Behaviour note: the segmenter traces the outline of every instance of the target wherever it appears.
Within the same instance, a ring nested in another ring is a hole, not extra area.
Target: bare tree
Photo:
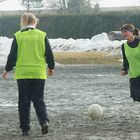
[[[69,0],[68,7],[69,11],[74,12],[86,12],[90,10],[91,6],[90,1],[88,0]]]
[[[89,0],[89,2],[90,2],[92,6],[94,6],[100,3],[102,0]]]
[[[46,5],[48,5],[45,7],[52,7],[50,8],[55,9],[68,10],[70,12],[90,12],[95,5],[96,5],[96,9],[98,9],[99,5],[99,2],[103,0],[44,0],[46,1]]]
[[[45,4],[46,9],[47,8],[58,9],[66,9],[68,6],[68,1],[70,0],[44,0]]]
[[[69,0],[59,0],[60,7],[61,9],[65,9],[69,6],[68,5]]]
[[[69,6],[68,5],[69,0],[51,0],[53,4],[53,6],[54,6],[58,9],[65,9]]]
[[[56,0],[46,0],[46,7],[50,7],[50,8],[54,9],[58,7],[57,4]]]
[[[28,11],[32,8],[38,9],[39,8],[43,8],[45,5],[44,0],[21,0],[21,2],[20,2]]]

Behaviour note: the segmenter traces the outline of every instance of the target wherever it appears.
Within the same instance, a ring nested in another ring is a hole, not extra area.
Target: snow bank
[[[90,39],[71,39],[73,38],[68,39],[64,39],[60,38],[56,39],[50,39],[50,43],[52,48],[54,52],[61,51],[95,51],[110,51],[112,54],[113,55],[117,53],[117,54],[121,52],[120,48],[123,43],[125,42],[124,40],[120,41],[113,41],[109,40],[107,35],[106,33],[102,33],[95,36],[94,36]],[[0,37],[0,66],[1,66],[5,65],[7,57],[7,56],[9,53],[12,40],[6,37]]]
[[[9,55],[10,48],[12,41],[13,40],[6,37],[0,37],[0,66],[4,66],[6,62],[7,58],[8,53]]]
[[[69,39],[61,39],[63,38],[55,39],[50,39],[50,42],[52,46],[53,51],[94,51],[92,50],[97,51],[106,51],[119,49],[121,45],[125,42],[124,40],[120,41],[113,41],[109,40],[107,35],[106,33],[102,33],[100,34],[99,34],[95,36],[94,36],[90,39],[75,39],[75,40],[71,38]]]

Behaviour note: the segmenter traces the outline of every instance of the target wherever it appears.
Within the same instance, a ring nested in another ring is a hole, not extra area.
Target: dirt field
[[[111,55],[111,53],[109,52],[102,52],[92,51],[90,52],[55,52],[54,55],[55,61],[61,64],[118,64],[121,62],[117,61],[121,59],[121,55]]]
[[[140,103],[134,103],[130,97],[129,99],[129,86],[128,77],[120,77],[119,72],[121,65],[81,65],[77,66],[63,65],[59,65],[61,66],[56,66],[55,75],[51,77],[46,81],[45,94],[45,103],[46,101],[49,117],[50,119],[49,132],[47,136],[42,136],[40,131],[40,127],[38,124],[37,118],[33,108],[31,114],[31,129],[29,137],[24,138],[20,135],[18,115],[17,104],[17,89],[16,82],[12,78],[12,72],[9,76],[9,80],[5,81],[1,78],[0,81],[0,140],[42,140],[140,140]],[[94,103],[98,103],[103,107],[105,114],[103,119],[98,121],[91,121],[86,114],[88,106]]]

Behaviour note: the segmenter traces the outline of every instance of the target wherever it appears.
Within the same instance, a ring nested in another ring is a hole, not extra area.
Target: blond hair
[[[24,13],[21,17],[21,28],[24,28],[30,25],[36,25],[38,23],[39,19],[37,18],[36,17],[33,13]]]

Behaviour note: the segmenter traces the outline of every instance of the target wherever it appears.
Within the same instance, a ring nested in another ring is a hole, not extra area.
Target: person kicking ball
[[[34,14],[30,13],[24,13],[21,17],[21,30],[15,33],[11,48],[10,53],[8,56],[7,61],[4,72],[3,73],[3,78],[7,80],[7,75],[9,71],[11,71],[15,66],[15,79],[17,80],[18,90],[18,98],[19,96],[18,104],[20,127],[22,131],[22,135],[24,136],[28,136],[29,135],[30,125],[30,110],[31,102],[32,100],[38,119],[42,129],[41,131],[43,135],[48,133],[48,126],[49,120],[48,118],[46,106],[44,100],[44,91],[45,81],[47,77],[47,73],[49,77],[50,76],[53,75],[54,69],[54,60],[52,51],[49,42],[47,38],[46,33],[36,28],[36,27],[38,20]],[[46,64],[47,64],[48,70],[47,72]]]

